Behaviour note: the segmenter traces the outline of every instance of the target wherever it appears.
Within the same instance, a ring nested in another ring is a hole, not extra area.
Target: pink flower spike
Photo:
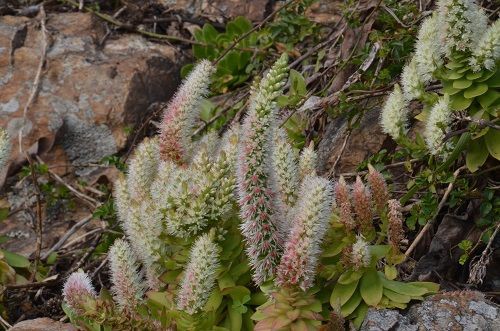
[[[86,273],[82,271],[78,271],[71,274],[66,281],[63,288],[63,294],[64,300],[73,310],[79,314],[85,313],[85,303],[90,299],[97,299],[97,294],[94,288],[91,283],[90,279]]]
[[[368,180],[373,196],[375,206],[378,213],[381,214],[386,205],[389,198],[389,195],[386,182],[384,178],[381,173],[377,171],[374,167],[369,164],[368,167],[369,171],[368,176]]]
[[[353,186],[353,205],[361,231],[364,233],[369,231],[373,229],[372,218],[373,218],[372,209],[371,198],[370,193],[363,183],[360,177],[357,175],[356,181]]]

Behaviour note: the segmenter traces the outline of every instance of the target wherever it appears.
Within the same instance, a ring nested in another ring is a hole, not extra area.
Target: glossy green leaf
[[[469,87],[472,85],[472,81],[471,81],[467,79],[458,79],[460,80],[455,80],[453,83],[453,88],[458,89],[464,89]]]
[[[382,297],[383,291],[383,286],[381,281],[379,275],[375,269],[367,270],[361,279],[360,284],[360,293],[363,299],[368,305],[372,306],[376,306],[380,301]]]
[[[496,129],[491,128],[488,132],[484,137],[485,143],[489,152],[495,159],[500,160],[500,130],[496,130]]]
[[[493,89],[489,89],[488,91],[477,98],[480,104],[483,108],[487,108],[489,107],[497,101],[500,97],[500,92],[497,91]]]
[[[353,321],[353,323],[357,330],[358,329],[359,329],[365,318],[368,311],[368,307],[365,303],[361,303],[353,314],[354,315],[356,316]]]
[[[355,291],[355,292],[351,297],[341,308],[341,312],[342,316],[346,317],[353,313],[362,301],[362,298],[359,292],[360,291]]]
[[[465,79],[471,80],[475,80],[482,77],[483,73],[484,72],[478,71],[480,72],[471,72],[467,73],[465,77],[467,78]]]
[[[439,284],[432,282],[411,282],[408,284],[415,286],[416,286],[427,289],[428,293],[436,293],[438,292],[440,287]]]
[[[468,99],[474,98],[483,94],[487,92],[488,90],[488,84],[482,83],[477,83],[479,84],[475,84],[468,88],[464,91],[464,97]]]
[[[450,105],[452,109],[460,111],[466,109],[470,106],[473,101],[473,99],[464,98],[463,93],[459,93],[450,97]]]
[[[393,280],[397,277],[398,273],[397,268],[393,265],[386,264],[384,268],[384,272],[387,279],[392,280]]]
[[[344,305],[351,297],[355,291],[358,285],[359,281],[355,281],[346,285],[338,283],[335,286],[330,298],[330,303],[332,307],[337,307],[340,303],[340,305]]]
[[[219,307],[221,304],[223,299],[223,295],[221,293],[218,288],[214,288],[214,289],[209,297],[206,304],[205,303],[204,311],[216,311]]]
[[[390,280],[384,279],[386,278],[381,278],[384,288],[386,288],[392,291],[397,293],[414,297],[423,295],[427,293],[427,289],[402,282]]]
[[[495,75],[497,71],[493,71],[485,70],[483,73],[482,77],[478,79],[476,79],[476,82],[483,82],[488,80],[493,76]]]
[[[464,76],[464,73],[460,73],[456,71],[451,71],[451,70],[447,72],[446,71],[445,76],[446,78],[452,80],[458,79]]]
[[[25,257],[21,255],[1,249],[0,248],[0,252],[2,252],[4,256],[5,261],[12,267],[19,268],[28,268],[30,265],[30,261]]]
[[[474,172],[478,170],[485,162],[489,154],[484,139],[480,138],[471,141],[468,146],[466,157],[466,164],[469,171]]]
[[[497,69],[496,68],[494,75],[492,75],[492,77],[488,79],[486,83],[487,83],[489,87],[500,87],[500,71]]]
[[[407,295],[392,291],[392,290],[385,288],[384,287],[383,293],[386,297],[395,302],[402,303],[407,303],[411,301],[411,297],[408,295]]]
[[[351,269],[349,270],[348,270],[341,275],[338,280],[338,283],[345,285],[346,285],[359,280],[363,274],[361,271],[356,271]]]

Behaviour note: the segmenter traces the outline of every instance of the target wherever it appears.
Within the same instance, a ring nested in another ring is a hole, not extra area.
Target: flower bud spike
[[[391,245],[399,250],[400,244],[404,237],[403,222],[402,207],[399,201],[394,199],[390,199],[388,203],[388,240]]]
[[[64,300],[68,305],[72,309],[77,313],[82,315],[85,311],[85,304],[90,300],[97,298],[97,294],[93,286],[89,277],[84,271],[78,271],[71,274],[66,281],[63,288],[63,294]]]
[[[300,179],[302,180],[308,176],[313,176],[317,175],[316,169],[317,165],[317,155],[314,149],[314,141],[311,141],[308,147],[304,148],[301,153],[299,163]]]
[[[120,239],[116,239],[108,254],[110,263],[110,271],[112,286],[113,297],[120,307],[129,311],[133,311],[140,302],[144,293],[144,289],[142,277],[139,271],[139,266],[135,255],[132,251],[129,244],[124,240]]]
[[[372,220],[373,220],[372,207],[371,195],[359,176],[357,176],[356,181],[353,186],[353,190],[352,194],[354,211],[355,211],[359,227],[363,233],[367,233],[373,229],[373,225]]]
[[[357,270],[363,267],[369,267],[371,260],[370,250],[369,252],[368,244],[362,235],[357,235],[356,242],[352,245],[351,258],[351,265]]]
[[[196,65],[176,93],[164,114],[160,129],[160,151],[162,160],[170,160],[180,164],[185,163],[190,157],[192,143],[191,138],[194,128],[195,123],[200,111],[199,106],[201,101],[208,93],[208,87],[210,82],[210,78],[215,69],[211,63],[207,60],[203,60]]]
[[[407,102],[404,97],[400,87],[396,84],[393,91],[389,96],[382,110],[380,119],[380,123],[383,132],[390,135],[393,139],[397,140],[405,133],[407,129],[408,111]]]
[[[472,56],[469,61],[475,72],[479,71],[483,68],[492,71],[495,69],[497,63],[500,58],[500,20],[497,19],[488,29],[483,35],[481,39],[478,44],[478,47],[473,50]]]
[[[296,191],[299,185],[297,163],[297,155],[288,141],[287,134],[284,129],[277,128],[275,132],[274,143],[274,147],[272,156],[273,168],[275,170],[272,182],[274,187],[274,190],[278,195],[284,208],[291,208],[295,204],[296,198]]]
[[[350,194],[350,189],[347,184],[343,176],[340,176],[339,180],[335,186],[335,191],[334,189],[336,207],[338,208],[339,216],[339,220],[344,226],[349,233],[354,230],[356,226],[353,218],[352,211],[351,199]]]
[[[128,170],[127,179],[128,186],[130,197],[133,199],[140,200],[149,195],[149,190],[158,170],[159,156],[159,148],[157,139],[145,138],[142,143],[138,145],[130,162]]]
[[[299,195],[300,198],[294,211],[295,215],[293,222],[293,227],[278,269],[277,280],[277,284],[281,286],[292,286],[296,285],[305,291],[312,286],[315,278],[318,261],[321,250],[321,244],[329,224],[331,214],[332,200],[332,188],[329,180],[318,177],[312,176],[305,179],[301,187]]]
[[[270,172],[272,168],[272,146],[273,130],[275,126],[275,100],[279,96],[286,81],[288,69],[287,56],[283,54],[265,76],[252,96],[248,114],[244,121],[239,142],[237,162],[237,179],[240,210],[242,220],[241,229],[246,242],[246,251],[253,270],[253,279],[259,285],[274,276],[283,248],[286,232],[279,207],[276,203],[276,192],[273,192]]]
[[[188,263],[185,270],[178,295],[177,306],[179,310],[183,310],[189,314],[194,314],[201,311],[205,305],[215,285],[217,270],[219,267],[219,251],[220,249],[216,243],[214,243],[210,232],[199,237],[195,242],[192,247]]]
[[[449,97],[446,93],[433,107],[427,120],[425,128],[423,134],[428,148],[431,154],[436,155],[440,153],[444,146],[443,145],[444,136],[451,119],[450,117],[451,111],[449,104]]]
[[[380,216],[381,212],[382,213],[389,199],[389,195],[386,182],[384,178],[381,173],[374,168],[371,164],[368,164],[369,173],[368,174],[368,180],[372,194],[375,207]]]

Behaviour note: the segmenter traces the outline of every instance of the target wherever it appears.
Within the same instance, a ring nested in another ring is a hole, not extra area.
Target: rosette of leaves
[[[500,161],[500,131],[498,127],[500,103],[500,75],[498,71],[500,54],[500,21],[497,20],[488,25],[488,18],[481,7],[474,1],[450,0],[440,0],[434,13],[423,21],[415,45],[415,52],[411,60],[405,67],[401,76],[404,98],[388,98],[382,119],[402,118],[395,126],[399,126],[400,130],[391,126],[389,121],[380,121],[385,132],[402,144],[414,149],[423,146],[423,141],[418,134],[415,142],[410,141],[406,135],[400,135],[396,132],[407,133],[408,102],[416,99],[424,103],[423,112],[415,117],[427,123],[424,134],[429,152],[437,156],[453,156],[449,163],[455,160],[466,149],[466,165],[472,173],[482,166],[490,155]],[[436,93],[424,90],[432,81],[442,84],[441,97]],[[461,149],[456,153],[448,153],[452,147],[454,150]]]
[[[329,303],[332,308],[339,311],[344,318],[352,320],[357,327],[361,325],[369,307],[404,309],[411,300],[422,300],[425,295],[436,293],[439,288],[438,284],[427,282],[414,282],[408,283],[397,280],[399,272],[396,266],[405,260],[405,255],[401,253],[399,245],[404,236],[401,206],[396,200],[390,200],[386,184],[381,174],[369,165],[370,171],[368,175],[369,189],[359,190],[363,187],[358,179],[352,190],[342,178],[336,186],[336,211],[334,220],[325,240],[320,277],[328,283],[334,284],[330,289]],[[364,209],[370,209],[372,217],[369,223],[374,227],[367,229]],[[368,200],[355,197],[364,191]],[[374,222],[376,215],[378,220]]]
[[[315,288],[305,292],[288,288],[282,288],[279,290],[270,294],[273,299],[260,306],[252,317],[257,323],[254,329],[256,331],[279,330],[295,330],[299,331],[318,330],[324,317],[320,314],[323,310],[321,301],[315,298],[315,294],[320,290]]]
[[[500,73],[497,65],[491,70],[483,68],[475,72],[470,65],[470,57],[466,54],[453,54],[447,63],[436,73],[436,77],[439,78],[443,86],[443,92],[450,96],[450,106],[455,111],[464,111],[477,122],[469,125],[469,129],[472,134],[472,139],[467,149],[466,163],[469,170],[474,172],[483,165],[489,155],[500,161],[500,130],[491,127],[479,125],[480,121],[494,122],[498,122],[500,102]]]

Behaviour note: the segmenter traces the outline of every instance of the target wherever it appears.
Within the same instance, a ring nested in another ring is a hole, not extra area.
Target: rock
[[[215,21],[221,22],[239,16],[243,16],[252,21],[260,21],[265,18],[268,5],[273,1],[267,0],[256,0],[252,1],[232,0],[159,0],[160,3],[172,9],[186,11],[190,14],[196,16],[203,16]]]
[[[401,312],[394,310],[381,309],[383,310],[370,309],[360,330],[365,331],[383,331],[387,330],[402,331],[445,331],[449,330],[480,331],[491,331],[500,330],[500,307],[494,303],[485,299],[483,294],[479,292],[465,291],[461,292],[445,292],[427,298],[421,303],[415,304],[406,312]]]
[[[57,321],[55,321],[49,318],[39,318],[35,319],[22,321],[14,325],[9,331],[77,331],[77,329],[71,325],[66,323],[62,323]]]
[[[335,170],[335,174],[354,171],[359,164],[367,158],[380,150],[384,143],[387,137],[381,130],[378,122],[380,107],[374,107],[365,114],[358,127],[353,130],[347,140],[346,147],[342,149],[347,133],[348,125],[345,118],[336,118],[327,125],[325,133],[321,141],[318,146],[318,169],[321,174],[329,173],[333,172],[332,168],[339,157],[340,157]]]
[[[125,146],[128,138],[126,132],[146,117],[150,104],[168,100],[179,83],[179,56],[174,47],[151,42],[138,35],[127,34],[109,38],[102,44],[106,31],[102,21],[84,13],[59,13],[47,15],[48,44],[46,61],[43,69],[37,96],[28,111],[24,122],[23,111],[32,89],[42,52],[41,45],[40,18],[6,16],[0,17],[0,126],[7,128],[13,142],[11,170],[24,160],[24,155],[19,153],[18,132],[23,129],[22,149],[41,155],[50,153],[56,144],[62,148],[70,162],[76,166],[98,162],[104,157],[115,153]],[[88,168],[76,168],[79,174],[89,173]]]

